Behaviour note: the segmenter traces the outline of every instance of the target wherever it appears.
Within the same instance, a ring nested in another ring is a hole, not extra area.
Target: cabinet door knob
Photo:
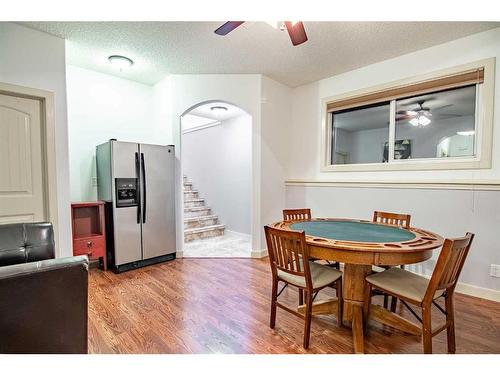
[[[87,243],[87,247],[89,248],[92,247],[93,244],[92,241],[88,241]]]

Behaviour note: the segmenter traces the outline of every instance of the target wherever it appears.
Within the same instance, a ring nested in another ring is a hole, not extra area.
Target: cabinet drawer
[[[94,237],[90,238],[75,239],[73,242],[73,255],[87,255],[90,257],[100,257],[104,256],[105,250],[105,242],[103,237]]]

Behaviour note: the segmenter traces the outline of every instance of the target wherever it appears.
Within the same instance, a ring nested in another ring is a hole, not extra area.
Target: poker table
[[[344,263],[343,276],[344,324],[352,326],[354,352],[359,353],[364,353],[364,324],[363,320],[365,299],[365,279],[372,271],[372,266],[396,266],[421,262],[430,258],[434,249],[441,247],[444,241],[442,237],[427,230],[416,228],[408,228],[359,220],[327,218],[304,221],[282,221],[271,225],[276,228],[294,231],[304,231],[311,258],[333,261]],[[421,334],[420,327],[396,314],[377,305],[370,305],[370,319],[374,320],[411,334]],[[332,298],[324,301],[313,302],[313,315],[328,314],[336,314],[338,300]],[[306,306],[302,305],[298,307],[299,312],[304,312]]]

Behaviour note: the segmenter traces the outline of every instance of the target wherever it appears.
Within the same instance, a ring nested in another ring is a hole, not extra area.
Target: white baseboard
[[[225,232],[231,233],[246,239],[249,241],[251,241],[251,235],[246,233],[239,232],[231,230],[225,229]]]
[[[176,256],[177,260],[179,258],[183,258],[183,251],[178,251],[176,252]]]
[[[477,286],[460,282],[458,282],[455,291],[462,294],[469,295],[475,297],[489,300],[497,302],[500,302],[500,290],[491,289]],[[423,269],[422,264],[416,264],[407,266],[407,270],[411,271],[415,273],[428,279],[430,279],[430,275],[423,274]]]
[[[254,258],[263,258],[267,256],[268,254],[268,253],[267,249],[264,249],[260,250],[252,250],[251,253],[251,257]]]
[[[490,289],[469,284],[458,282],[455,291],[459,293],[475,297],[489,300],[497,302],[500,302],[500,291],[498,290]],[[430,280],[430,275],[425,275],[414,271],[416,270],[411,270],[414,272]]]
[[[468,295],[493,301],[500,302],[500,290],[489,289],[468,284],[457,282],[456,292],[459,293]]]

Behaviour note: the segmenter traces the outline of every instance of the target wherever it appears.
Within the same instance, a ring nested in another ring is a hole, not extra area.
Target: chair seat
[[[313,262],[309,262],[313,287],[313,289],[321,288],[330,284],[331,284],[342,277],[342,273],[338,270],[331,267],[319,264]],[[294,275],[278,269],[278,277],[282,280],[294,285],[302,287],[306,287],[305,277],[301,276]]]
[[[366,281],[373,285],[386,291],[419,303],[423,301],[429,283],[429,279],[400,268],[392,267],[382,272],[378,272],[366,277]],[[440,297],[445,290],[439,290],[435,292],[434,299]]]

